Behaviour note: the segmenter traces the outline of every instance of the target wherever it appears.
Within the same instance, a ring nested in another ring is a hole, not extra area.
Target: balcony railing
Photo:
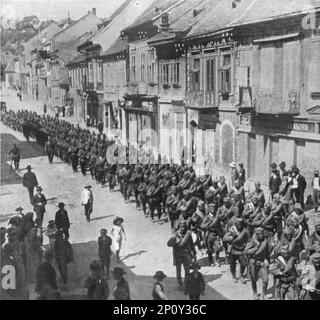
[[[186,97],[186,101],[188,106],[196,105],[206,107],[215,106],[215,100],[216,100],[214,92],[210,92],[202,90],[198,91],[195,91],[187,92]]]
[[[295,89],[288,90],[286,94],[277,89],[259,88],[253,88],[253,106],[256,112],[256,113],[271,114],[275,114],[298,115],[300,112],[300,91]]]

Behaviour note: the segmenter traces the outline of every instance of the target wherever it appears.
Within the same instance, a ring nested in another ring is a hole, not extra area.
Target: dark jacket
[[[117,282],[116,286],[113,291],[113,294],[115,298],[115,300],[131,300],[129,286],[127,282],[124,278],[122,278]]]
[[[112,239],[108,236],[107,236],[104,238],[101,237],[101,235],[98,239],[98,253],[99,257],[108,257],[111,255],[111,251]]]
[[[205,291],[205,282],[203,276],[200,272],[198,272],[198,276],[196,278],[194,272],[190,272],[186,278],[185,283],[185,294],[194,295],[199,295]]]
[[[63,209],[61,209],[56,212],[55,219],[56,228],[65,230],[70,228],[70,222],[69,220],[67,211]]]
[[[270,189],[271,194],[275,194],[279,192],[279,189],[281,184],[281,180],[278,170],[275,175],[275,178],[272,174],[270,177],[269,182],[269,191]]]
[[[45,260],[38,268],[36,278],[37,278],[36,291],[37,292],[41,292],[42,289],[44,285],[48,285],[53,289],[57,289],[56,273],[54,269],[50,263],[46,261]]]
[[[33,172],[26,172],[23,177],[23,186],[25,186],[27,188],[35,188],[33,187],[38,186],[38,182],[36,176]]]
[[[90,300],[107,300],[109,296],[109,289],[107,280],[103,278],[98,278],[98,279],[91,277],[89,277],[86,281],[84,285],[84,287],[88,289],[87,295]]]

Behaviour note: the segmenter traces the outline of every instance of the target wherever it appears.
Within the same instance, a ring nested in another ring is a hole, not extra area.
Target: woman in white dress
[[[118,217],[113,221],[113,228],[112,226],[111,234],[113,238],[114,249],[115,249],[117,260],[118,264],[120,261],[120,253],[122,241],[123,237],[126,242],[126,237],[124,229],[122,225],[123,221],[124,221],[122,218]]]

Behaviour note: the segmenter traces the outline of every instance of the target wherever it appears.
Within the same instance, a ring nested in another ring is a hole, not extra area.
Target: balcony
[[[188,106],[192,106],[196,105],[206,107],[215,107],[215,93],[202,90],[198,91],[195,91],[187,92],[186,97],[186,102]]]
[[[128,94],[131,95],[146,95],[148,92],[147,88],[148,84],[144,82],[131,82],[128,87]]]
[[[300,111],[300,91],[295,89],[288,90],[286,94],[277,89],[261,88],[253,88],[253,107],[256,113],[261,114],[287,115],[292,116],[299,115]]]

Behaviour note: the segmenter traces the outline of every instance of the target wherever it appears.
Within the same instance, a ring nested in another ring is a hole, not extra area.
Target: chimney
[[[96,15],[96,8],[92,8],[92,11],[93,15],[97,16]]]

